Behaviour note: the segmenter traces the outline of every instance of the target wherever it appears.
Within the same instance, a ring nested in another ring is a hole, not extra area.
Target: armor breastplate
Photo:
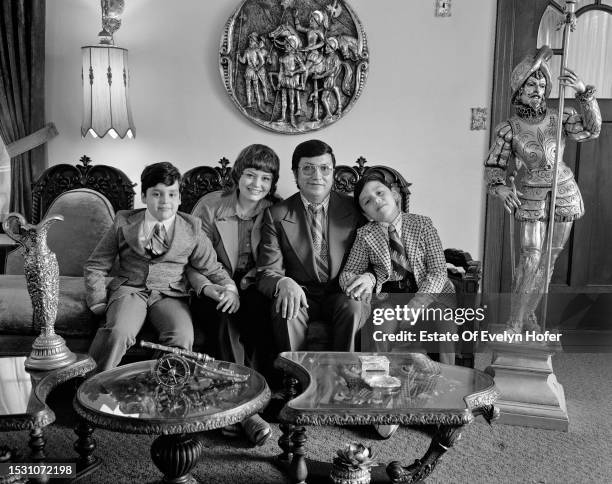
[[[524,166],[524,171],[522,181],[523,186],[536,187],[552,187],[552,182],[556,148],[557,114],[547,114],[540,122],[528,122],[515,115],[509,120],[511,124],[513,133],[512,147],[519,166]],[[564,135],[561,139],[561,158],[559,162],[558,177],[558,183],[561,184],[573,178],[573,174],[562,158],[565,145]]]

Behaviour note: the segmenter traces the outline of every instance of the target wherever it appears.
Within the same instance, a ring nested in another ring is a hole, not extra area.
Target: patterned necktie
[[[389,242],[390,254],[392,269],[400,279],[404,279],[408,270],[409,265],[406,258],[404,246],[394,225],[390,224],[388,229],[389,231]]]
[[[156,223],[154,228],[150,239],[145,249],[152,257],[158,257],[164,254],[169,248],[167,240],[167,236],[165,226],[161,223]]]
[[[329,266],[328,257],[328,245],[323,227],[323,205],[308,204],[308,208],[313,245],[317,274],[321,282],[328,282],[328,276]]]

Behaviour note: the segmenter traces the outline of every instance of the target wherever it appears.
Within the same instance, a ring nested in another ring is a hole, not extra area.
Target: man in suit
[[[272,322],[279,351],[304,349],[309,321],[323,320],[332,326],[333,340],[332,349],[336,351],[353,351],[356,332],[364,323],[370,311],[369,300],[353,300],[341,292],[338,282],[338,276],[355,236],[356,228],[363,220],[349,197],[332,191],[335,157],[330,146],[320,140],[310,140],[297,145],[292,158],[292,169],[300,192],[267,209],[265,213],[257,264],[258,289],[273,300]]]
[[[198,294],[202,293],[218,301],[220,309],[233,313],[240,306],[235,284],[218,261],[211,243],[202,230],[199,218],[177,211],[180,204],[180,173],[172,164],[165,162],[146,166],[141,176],[142,200],[147,209],[119,211],[116,215],[113,226],[107,231],[84,266],[84,274],[87,293],[86,300],[91,311],[98,315],[106,314],[106,324],[98,330],[89,351],[98,365],[98,372],[117,366],[128,348],[135,343],[136,336],[148,318],[159,334],[159,341],[163,344],[190,350],[193,343],[193,326],[188,304],[187,266],[196,270],[189,272],[189,282]],[[107,289],[105,280],[118,257],[119,270]]]

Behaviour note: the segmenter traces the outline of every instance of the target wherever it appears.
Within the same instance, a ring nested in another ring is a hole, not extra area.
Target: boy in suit
[[[366,173],[357,183],[354,192],[354,204],[359,207],[370,222],[359,229],[348,259],[340,278],[340,285],[346,295],[358,299],[373,291],[377,293],[406,293],[412,295],[406,306],[416,309],[432,307],[456,308],[456,301],[454,287],[448,278],[444,253],[438,233],[428,217],[402,211],[400,195],[379,172]],[[453,342],[441,342],[439,350],[441,363],[454,364],[455,356]],[[427,321],[435,323],[436,330],[456,332],[456,325],[451,321]],[[409,320],[403,323],[402,329],[411,329]],[[394,332],[396,328],[389,328],[386,332]]]
[[[98,365],[98,372],[116,367],[128,348],[135,343],[136,336],[148,318],[159,334],[160,344],[191,350],[193,342],[193,326],[188,303],[190,283],[197,295],[202,294],[219,301],[219,310],[235,312],[239,306],[238,294],[234,282],[218,261],[211,243],[202,230],[199,218],[177,211],[180,204],[180,173],[171,163],[163,162],[146,166],[141,176],[141,196],[146,209],[118,211],[112,226],[100,241],[84,267],[84,274],[87,293],[86,301],[91,311],[98,315],[106,314],[106,322],[97,332],[89,351]],[[118,257],[119,272],[106,288],[105,280]],[[189,266],[196,270],[186,271]]]

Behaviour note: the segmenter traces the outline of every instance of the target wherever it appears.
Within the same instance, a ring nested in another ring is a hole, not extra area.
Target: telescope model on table
[[[154,349],[169,353],[159,358],[153,369],[154,376],[159,383],[164,386],[172,389],[181,387],[187,383],[191,375],[205,376],[214,379],[221,379],[230,381],[234,383],[239,383],[244,382],[249,378],[249,374],[242,374],[227,368],[220,368],[219,361],[206,354],[186,350],[145,341],[141,341],[139,346]]]

